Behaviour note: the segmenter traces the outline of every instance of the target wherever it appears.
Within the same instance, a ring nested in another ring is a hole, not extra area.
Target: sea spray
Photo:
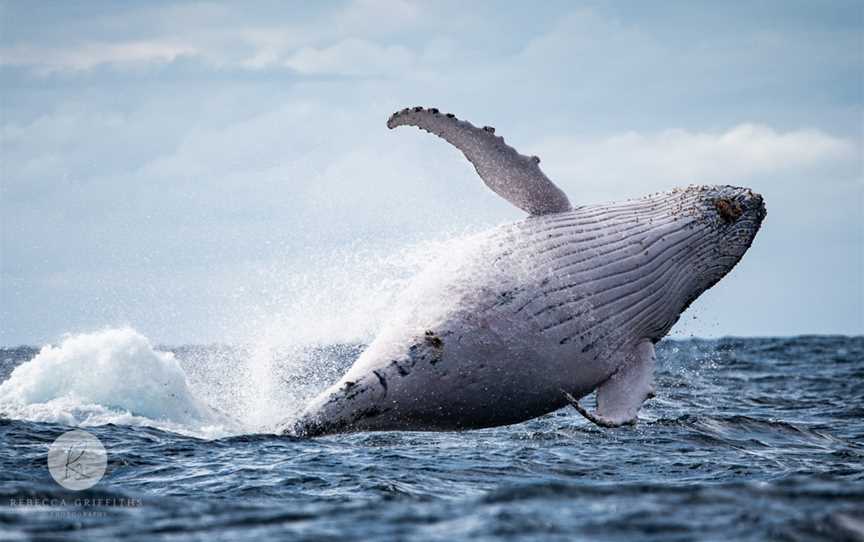
[[[143,335],[129,328],[123,328],[66,336],[59,346],[46,346],[31,360],[17,367],[6,381],[0,384],[0,410],[5,416],[73,425],[100,425],[108,423],[157,426],[177,431],[199,434],[220,434],[238,430],[235,423],[227,416],[215,410],[193,393],[183,369],[172,353],[157,351]]]
[[[428,302],[419,306],[415,295],[464,270],[464,255],[478,238],[469,232],[443,240],[418,242],[403,248],[354,245],[262,271],[258,276],[248,277],[247,299],[225,306],[224,344],[199,349],[190,345],[171,348],[154,347],[146,337],[130,327],[65,336],[58,346],[44,346],[34,358],[18,367],[0,387],[0,415],[12,418],[86,426],[109,424],[144,425],[207,438],[233,434],[271,432],[278,424],[300,413],[308,401],[343,375],[352,362],[388,321],[406,312],[438,311],[442,308]],[[445,306],[451,300],[442,298],[437,302]]]
[[[310,399],[340,377],[345,372],[344,355],[358,355],[362,346],[369,343],[387,321],[400,311],[412,310],[413,300],[404,298],[406,287],[420,277],[429,278],[430,269],[436,270],[435,262],[452,261],[456,250],[473,236],[465,234],[445,240],[425,241],[401,248],[381,247],[373,249],[366,245],[351,245],[342,249],[312,255],[300,262],[286,262],[250,279],[249,291],[259,292],[263,297],[250,296],[251,306],[237,307],[234,311],[245,316],[239,326],[229,331],[248,347],[246,379],[238,385],[238,392],[245,400],[238,414],[245,424],[261,431],[270,431],[278,424],[298,414]],[[340,349],[338,355],[323,350]]]

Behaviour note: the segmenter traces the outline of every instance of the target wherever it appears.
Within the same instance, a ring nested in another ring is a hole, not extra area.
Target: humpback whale
[[[635,423],[642,403],[654,393],[655,344],[667,334],[686,308],[737,264],[753,241],[766,213],[762,197],[748,188],[728,186],[690,186],[629,201],[572,206],[567,196],[540,170],[538,157],[520,155],[488,126],[479,127],[433,108],[412,107],[395,113],[387,121],[388,128],[411,125],[441,137],[461,151],[491,190],[528,214],[527,218],[474,236],[432,268],[420,273],[403,295],[405,310],[397,311],[342,378],[310,402],[300,415],[281,424],[280,432],[304,437],[343,432],[393,430],[463,430],[519,423],[571,405],[588,420],[605,428]],[[578,401],[595,391],[597,407],[590,411]]]

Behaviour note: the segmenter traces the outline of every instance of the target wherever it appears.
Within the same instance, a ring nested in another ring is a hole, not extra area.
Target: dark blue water
[[[658,346],[658,396],[646,404],[637,428],[599,429],[567,409],[521,425],[464,433],[389,433],[344,435],[308,440],[253,434],[207,440],[140,425],[110,424],[86,428],[103,442],[109,454],[108,474],[94,488],[81,492],[65,491],[50,478],[46,465],[47,446],[69,425],[0,418],[0,538],[163,539],[231,540],[236,539],[574,540],[864,540],[864,337],[798,337],[782,339],[741,339],[666,341]],[[37,354],[35,350],[19,348],[1,351],[3,380],[18,365]],[[181,363],[190,373],[207,349],[201,346],[175,349]],[[348,366],[354,349],[327,349],[333,366]]]

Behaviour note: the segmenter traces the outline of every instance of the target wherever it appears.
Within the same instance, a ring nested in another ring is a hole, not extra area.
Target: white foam
[[[0,413],[13,418],[87,426],[111,423],[129,425],[150,425],[178,432],[208,437],[220,436],[242,430],[234,420],[214,409],[194,394],[180,365],[172,353],[156,351],[144,336],[128,328],[67,336],[59,346],[46,346],[31,360],[17,367],[6,381],[0,384]]]

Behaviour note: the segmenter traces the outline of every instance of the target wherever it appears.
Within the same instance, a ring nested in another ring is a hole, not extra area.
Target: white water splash
[[[17,367],[6,381],[0,384],[0,412],[9,417],[84,426],[108,424],[151,425],[175,431],[206,436],[218,436],[234,432],[239,428],[231,418],[219,412],[197,397],[190,388],[186,375],[172,353],[155,351],[146,338],[132,329],[124,328],[66,337],[59,346],[46,346],[31,360]]]
[[[239,308],[232,312],[247,314],[241,333],[249,346],[248,377],[239,391],[246,399],[238,414],[247,425],[266,431],[285,422],[290,417],[300,412],[307,402],[339,377],[345,368],[335,369],[335,360],[315,350],[334,345],[351,345],[368,344],[387,321],[404,312],[417,310],[417,299],[404,295],[407,285],[428,282],[431,276],[452,274],[453,269],[441,263],[460,259],[465,250],[459,248],[468,243],[476,243],[474,235],[466,234],[443,241],[427,241],[405,248],[374,251],[366,247],[354,247],[281,267],[260,281],[258,287],[268,295],[255,306]],[[431,310],[434,302],[446,303],[447,299],[425,299],[424,310]]]
[[[467,244],[477,242],[471,234],[442,241],[426,241],[407,248],[372,250],[353,247],[300,262],[285,262],[244,278],[246,285],[238,303],[226,307],[225,339],[236,347],[179,350],[177,355],[154,348],[146,337],[129,327],[66,336],[58,346],[46,346],[31,360],[20,365],[0,387],[0,415],[13,418],[86,426],[109,424],[145,425],[205,438],[268,431],[300,411],[310,399],[342,375],[349,352],[341,358],[320,350],[340,345],[366,345],[390,317],[418,310],[416,296],[401,295],[412,279],[420,291],[455,271]],[[434,303],[428,302],[419,309],[434,310]]]

